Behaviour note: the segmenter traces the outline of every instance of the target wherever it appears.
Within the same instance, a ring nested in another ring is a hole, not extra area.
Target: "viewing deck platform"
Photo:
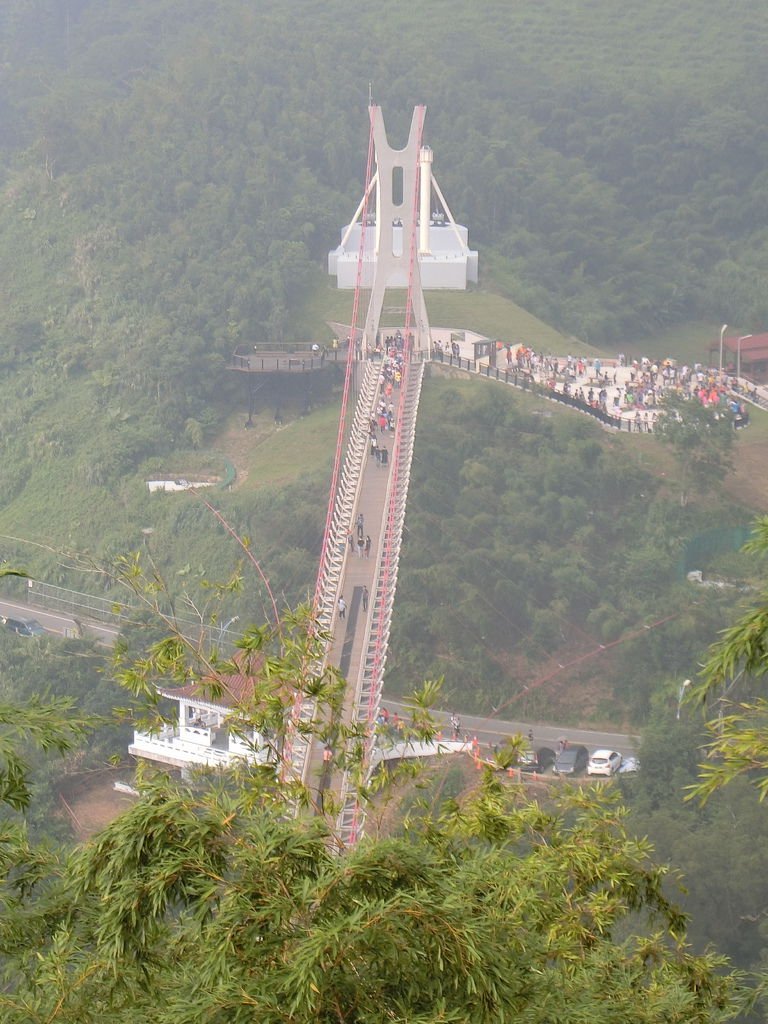
[[[347,357],[347,345],[341,345],[337,348],[313,348],[285,350],[249,349],[245,347],[238,348],[232,355],[227,369],[248,374],[281,373],[300,374],[320,371],[335,363],[344,364]]]

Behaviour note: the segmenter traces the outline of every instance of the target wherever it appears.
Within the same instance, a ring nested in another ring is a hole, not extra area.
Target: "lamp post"
[[[682,702],[687,688],[691,685],[691,679],[685,679],[679,688],[676,715],[676,719],[680,721],[681,708]]]
[[[738,337],[737,342],[737,369],[736,373],[737,381],[740,379],[741,373],[741,341],[749,339],[753,337],[752,333],[747,335]]]
[[[233,615],[227,622],[220,626],[218,638],[219,646],[222,642],[225,634],[231,625],[240,620],[239,619],[239,615]]]
[[[723,360],[723,351],[724,335],[728,326],[727,324],[723,324],[720,331],[719,358],[719,374],[718,379],[722,380]]]

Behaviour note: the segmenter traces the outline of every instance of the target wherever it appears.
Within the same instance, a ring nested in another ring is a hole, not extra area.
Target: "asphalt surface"
[[[67,637],[80,636],[97,639],[110,645],[114,643],[120,632],[118,627],[79,618],[75,620],[72,616],[48,611],[38,607],[19,602],[0,600],[0,615],[28,619],[35,619],[50,633]]]
[[[534,731],[533,747],[546,746],[556,750],[559,738],[566,738],[570,746],[583,744],[591,753],[597,749],[615,750],[625,756],[635,755],[638,747],[638,737],[630,735],[547,724],[504,720],[493,717],[468,716],[457,711],[461,724],[461,738],[477,736],[483,753],[487,753],[492,746],[508,736],[520,733],[526,736],[529,730]],[[387,699],[385,694],[382,700],[382,706],[387,708],[391,716],[395,713],[408,720],[409,710],[405,704]],[[445,723],[444,738],[451,738],[450,713],[436,710],[434,716],[437,721]]]

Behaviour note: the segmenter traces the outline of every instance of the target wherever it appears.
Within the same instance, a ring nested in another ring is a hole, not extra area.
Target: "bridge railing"
[[[376,401],[379,367],[370,362],[366,362],[343,463],[340,473],[327,539],[322,555],[316,590],[315,609],[318,626],[325,631],[331,631],[348,555],[347,536],[352,526],[354,511],[357,506],[363,470],[368,449],[368,424]],[[293,777],[309,784],[311,736],[305,726],[309,726],[315,716],[315,701],[298,698],[293,709],[294,727],[290,729],[286,750]],[[319,663],[311,668],[319,676],[325,664]]]
[[[495,367],[472,359],[450,355],[433,358],[434,362],[450,366],[491,379],[498,381],[577,410],[592,417],[606,427],[620,431],[625,428],[628,433],[633,431],[633,421],[607,412],[600,408],[596,408],[571,395],[565,395],[536,381],[528,371]]]
[[[322,556],[320,572],[319,598],[316,609],[319,623],[325,628],[329,628],[333,618],[346,559],[348,555],[347,537],[352,527],[354,513],[359,497],[360,484],[368,450],[369,423],[376,399],[379,370],[373,363],[367,362],[359,395],[356,404],[344,462],[341,470],[328,541]]]
[[[423,363],[411,363],[409,367],[401,408],[399,413],[392,472],[386,499],[387,515],[383,540],[366,632],[366,646],[356,684],[354,714],[357,722],[365,726],[365,735],[362,770],[363,785],[367,782],[375,765],[375,726],[380,704],[397,578],[415,435],[416,418],[423,379]],[[341,790],[341,809],[337,822],[338,833],[346,845],[353,845],[362,833],[365,820],[365,808],[360,799],[355,781],[349,772],[344,772]]]

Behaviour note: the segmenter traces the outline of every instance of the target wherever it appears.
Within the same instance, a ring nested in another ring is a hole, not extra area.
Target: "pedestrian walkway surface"
[[[610,417],[616,417],[621,429],[638,432],[652,431],[661,409],[654,401],[642,404],[625,405],[627,392],[631,394],[644,369],[636,364],[628,365],[619,358],[599,358],[599,370],[595,371],[595,358],[578,360],[575,356],[572,361],[574,371],[568,375],[569,401],[581,389],[586,400],[591,387],[596,398],[602,389],[606,392],[605,410]],[[496,366],[491,366],[488,355],[475,360],[474,341],[458,341],[457,348],[461,361],[482,375],[487,375],[494,379],[496,375],[523,374],[540,387],[563,395],[568,355],[547,355],[549,362],[557,360],[559,368],[556,383],[552,386],[553,373],[541,367],[520,369],[515,359],[507,361],[507,347],[498,350]],[[723,378],[728,394],[738,400],[768,409],[768,386],[753,381],[724,374]],[[584,373],[576,374],[575,369],[579,361],[584,362]],[[654,364],[644,358],[647,366],[658,365],[660,372],[667,360]],[[704,371],[710,378],[719,373],[715,368]],[[452,365],[447,349],[443,362]],[[663,389],[663,382],[660,377],[656,387]],[[512,346],[512,352],[516,353],[516,346]]]

